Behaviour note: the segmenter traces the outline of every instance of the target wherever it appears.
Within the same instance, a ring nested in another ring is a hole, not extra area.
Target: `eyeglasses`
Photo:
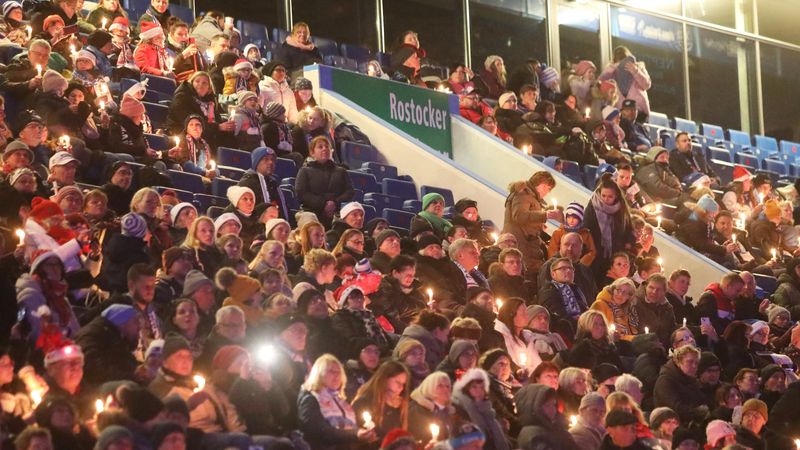
[[[562,271],[560,270],[574,271],[574,267],[570,266],[563,266],[561,267],[560,267],[552,269],[554,271]]]

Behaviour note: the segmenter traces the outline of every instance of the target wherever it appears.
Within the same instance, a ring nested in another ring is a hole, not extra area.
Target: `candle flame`
[[[30,392],[30,396],[34,407],[38,406],[41,402],[43,397],[43,393],[41,389],[35,389]]]
[[[21,228],[20,230],[19,228],[15,230],[15,235],[19,238],[20,242],[24,241],[25,237],[25,233]]]
[[[432,437],[432,441],[437,441],[439,435],[440,429],[440,427],[436,424],[430,424],[430,429]]]
[[[95,409],[98,414],[103,412],[104,410],[104,403],[101,399],[97,399],[95,402]]]
[[[498,233],[494,232],[492,234],[491,232],[491,237],[493,240],[495,245],[499,244],[498,243],[499,237]]]
[[[577,425],[578,421],[578,417],[575,415],[571,415],[570,418],[570,427],[573,427]]]
[[[193,376],[193,380],[196,384],[197,385],[195,389],[194,388],[194,392],[198,392],[204,389],[206,382],[205,378],[202,376],[198,374],[197,374]]]

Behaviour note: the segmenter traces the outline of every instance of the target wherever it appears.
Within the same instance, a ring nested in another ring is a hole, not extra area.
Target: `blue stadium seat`
[[[446,207],[455,205],[454,197],[452,191],[449,189],[431,186],[426,185],[422,185],[420,188],[420,198],[429,193],[434,192],[438,193],[444,197]]]
[[[205,193],[205,188],[201,176],[193,173],[185,172],[174,170],[169,170],[169,175],[173,185],[175,188],[185,190],[194,193]]]
[[[790,175],[796,177],[800,177],[800,163],[789,163],[789,169]]]
[[[730,153],[727,149],[713,146],[709,146],[707,149],[707,157],[710,159],[714,159],[722,161],[731,162],[732,158]]]
[[[422,207],[422,202],[419,200],[404,200],[402,209],[405,211],[410,212],[415,214],[421,211]]]
[[[581,171],[580,167],[577,162],[572,161],[568,160],[562,160],[562,173],[577,183],[582,184],[583,180]]]
[[[733,163],[714,159],[710,159],[709,163],[714,172],[719,176],[722,185],[728,185],[732,181],[733,177],[733,170],[735,166]]]
[[[214,220],[224,213],[224,209],[223,207],[215,206],[209,206],[206,211],[206,215],[213,220]]]
[[[332,55],[339,55],[338,45],[335,40],[320,37],[316,36],[312,36],[311,39],[319,51],[323,56]]]
[[[144,134],[145,138],[150,148],[161,151],[166,151],[174,146],[174,142],[171,142],[167,136],[152,134]]]
[[[382,211],[382,217],[386,219],[392,227],[402,228],[406,230],[410,229],[411,222],[415,215],[406,211],[395,209],[387,208]]]
[[[222,177],[216,177],[212,182],[212,195],[223,197],[227,197],[227,189],[231,186],[237,185],[237,181],[230,179]]]
[[[284,158],[277,158],[274,173],[278,178],[295,177],[297,174],[298,170],[294,161],[290,159]]]
[[[294,190],[296,179],[295,177],[285,177],[287,178],[282,178],[279,183],[279,186],[287,186]]]
[[[340,45],[341,53],[344,56],[355,60],[359,63],[365,62],[371,59],[372,55],[371,50],[365,47],[360,46],[356,45],[344,43]]]
[[[144,77],[148,79],[147,89],[172,95],[174,93],[177,86],[175,80],[171,78],[164,77],[148,74],[143,74]]]
[[[778,283],[776,278],[768,275],[753,273],[756,281],[757,287],[763,290],[768,296],[775,292],[778,286]]]
[[[170,14],[179,18],[186,23],[191,27],[194,22],[195,18],[194,12],[191,8],[172,3],[169,7]]]
[[[383,68],[387,68],[390,67],[391,63],[391,58],[390,54],[382,52],[378,52],[375,54],[375,58],[380,64]]]
[[[782,140],[780,143],[780,152],[784,161],[788,161],[793,162],[797,160],[800,149],[800,143],[790,141]]]
[[[219,175],[228,178],[239,181],[243,175],[245,171],[237,167],[230,166],[219,164],[218,163],[217,168]]]
[[[702,130],[702,134],[713,141],[720,140],[724,140],[725,138],[724,132],[723,128],[717,125],[708,124],[703,122],[701,125]]]
[[[247,170],[251,168],[251,153],[241,150],[220,146],[217,150],[217,164],[227,166],[238,168],[243,170]]]
[[[279,28],[275,28],[274,30],[273,28],[271,35],[272,39],[271,40],[276,43],[281,44],[285,41],[286,37],[290,35],[290,32],[286,30]]]
[[[353,191],[353,196],[351,200],[352,201],[358,202],[363,204],[364,202],[364,197],[365,193],[362,190],[354,188]]]
[[[697,134],[697,124],[693,121],[686,119],[675,117],[674,120],[675,125],[674,128],[679,131],[688,133],[693,134]]]
[[[381,192],[381,188],[373,175],[358,171],[348,170],[348,176],[349,176],[354,188],[361,189],[364,193],[377,192]]]
[[[225,208],[229,204],[229,200],[225,197],[218,197],[213,195],[209,195],[205,194],[196,193],[192,196],[194,197],[194,202],[198,208],[198,211],[206,211],[209,207],[214,206]]]
[[[779,150],[778,144],[776,139],[772,137],[761,135],[755,135],[755,146],[759,149],[771,152],[772,153],[777,153]]]
[[[755,168],[760,167],[760,163],[759,159],[756,155],[748,153],[742,152],[738,152],[735,156],[736,162],[742,165]]]
[[[143,102],[148,116],[153,127],[154,128],[165,128],[168,114],[168,107],[163,105],[147,102]]]
[[[377,193],[365,193],[363,203],[374,206],[377,213],[380,215],[384,209],[388,208],[395,209],[401,209],[403,202],[400,198]]]
[[[362,167],[364,162],[377,161],[377,154],[376,149],[372,146],[349,141],[344,141],[341,146],[342,163],[351,168],[358,168]]]
[[[368,205],[364,204],[365,205],[362,205],[364,209],[364,223],[366,223],[373,219],[377,217],[380,217],[377,213],[375,209],[372,205]]]
[[[382,190],[383,194],[396,196],[404,200],[409,199],[418,199],[416,187],[414,183],[400,180],[388,179],[384,179],[382,182]]]
[[[678,131],[668,128],[658,130],[658,135],[661,141],[661,146],[666,147],[664,148],[670,149],[674,147],[675,139]]]
[[[243,36],[248,36],[251,42],[256,41],[266,42],[270,40],[268,34],[266,27],[262,24],[248,21],[244,20],[237,20],[237,26],[239,30]]]
[[[589,164],[583,166],[583,177],[582,184],[588,189],[592,190],[596,187],[596,182],[597,170],[598,166]]]
[[[324,55],[323,60],[324,64],[335,67],[355,72],[358,71],[358,62],[353,59],[338,55]]]
[[[360,170],[370,174],[374,175],[377,181],[380,182],[385,178],[392,178],[397,179],[398,175],[398,171],[397,167],[386,164],[375,162],[364,162],[362,165]]]
[[[653,111],[651,111],[648,117],[648,123],[654,125],[658,127],[666,128],[670,128],[669,119],[666,114],[661,113]]]
[[[152,187],[160,194],[162,194],[166,191],[170,190],[176,193],[177,198],[182,202],[189,202],[189,203],[193,202],[194,197],[192,192],[182,189],[174,187],[169,187],[156,186]]]
[[[295,196],[294,190],[283,186],[279,187],[279,188],[282,193],[284,197],[285,205],[289,210],[298,210],[300,206],[299,207],[299,202]]]
[[[752,147],[752,144],[750,134],[739,130],[729,129],[728,132],[729,136],[729,140],[733,145],[736,152]]]
[[[789,175],[788,165],[784,161],[768,158],[763,160],[763,169],[776,173],[780,176],[785,176]]]

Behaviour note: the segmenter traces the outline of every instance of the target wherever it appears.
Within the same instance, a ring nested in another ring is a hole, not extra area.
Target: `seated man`
[[[450,258],[450,263],[446,269],[443,277],[437,280],[434,286],[434,299],[438,308],[459,312],[466,303],[466,294],[469,287],[477,286],[488,288],[489,284],[487,279],[477,268],[479,261],[479,252],[475,241],[468,239],[458,239],[449,246],[448,251]]]
[[[502,250],[498,258],[498,262],[493,270],[490,272],[489,283],[496,296],[503,298],[517,297],[522,298],[528,303],[532,301],[536,293],[531,291],[532,287],[532,283],[524,278],[523,273],[522,254],[518,249],[512,248]]]
[[[676,147],[670,151],[669,158],[669,165],[671,169],[680,180],[685,180],[687,176],[693,173],[699,172],[709,176],[715,184],[720,185],[718,178],[708,165],[702,151],[693,149],[691,138],[687,132],[681,132],[677,134],[675,142]]]
[[[557,331],[565,331],[569,336],[573,335],[577,325],[577,318],[588,309],[586,296],[579,286],[575,284],[575,269],[571,260],[565,256],[554,260],[550,266],[550,272],[551,280],[542,286],[539,291],[538,303],[550,311],[554,327]]]
[[[625,133],[625,142],[629,150],[639,152],[647,152],[653,145],[646,130],[644,128],[642,124],[636,121],[638,113],[637,105],[635,99],[625,99],[622,104],[620,126]]]

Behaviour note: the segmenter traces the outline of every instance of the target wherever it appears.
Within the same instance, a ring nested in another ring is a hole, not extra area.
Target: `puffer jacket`
[[[542,249],[540,235],[547,220],[542,199],[528,181],[513,182],[508,186],[510,192],[505,202],[504,226],[501,233],[511,233],[517,238],[518,248],[523,254],[523,261],[528,272],[533,273],[538,272],[545,260],[545,255]]]
[[[224,78],[224,85],[222,95],[234,95],[237,93],[236,89],[236,85],[238,74],[232,67],[224,67],[222,71]],[[258,76],[252,73],[247,82],[248,90],[255,93],[258,92],[259,86]]]
[[[322,163],[312,160],[308,160],[298,173],[295,184],[295,192],[302,207],[317,214],[318,219],[325,220],[325,205],[327,201],[333,201],[337,206],[352,199],[354,193],[351,181],[345,169],[335,164],[332,160]]]
[[[141,73],[150,74],[164,77],[171,73],[166,65],[167,59],[165,49],[148,43],[143,42],[138,45],[134,51],[134,60]]]
[[[676,175],[671,171],[669,164],[655,162],[654,159],[659,153],[659,148],[649,150],[646,158],[643,159],[639,168],[635,174],[635,180],[646,193],[649,196],[655,201],[673,204],[677,203],[682,193],[680,181]]]
[[[259,99],[259,103],[263,110],[269,102],[276,102],[282,104],[286,110],[287,121],[294,124],[297,120],[298,112],[294,93],[286,80],[280,83],[269,76],[265,76],[259,83],[260,92]]]
[[[520,389],[515,395],[518,416],[522,427],[517,439],[517,447],[526,450],[578,450],[579,448],[566,428],[564,419],[559,413],[553,421],[542,413],[542,408],[545,402],[556,397],[556,391],[551,387],[540,384],[529,384]]]
[[[654,407],[669,407],[678,414],[682,423],[688,423],[693,420],[703,419],[708,412],[707,408],[704,404],[705,398],[698,380],[694,377],[684,374],[674,361],[670,361],[662,367],[654,388]]]
[[[231,36],[231,31],[226,29],[222,29],[215,18],[206,15],[197,25],[192,32],[190,36],[195,38],[197,46],[200,52],[203,52],[210,47],[212,38],[219,34],[223,34],[229,37]]]
[[[787,267],[787,272],[778,276],[778,286],[771,298],[772,302],[789,310],[791,314],[792,320],[796,320],[800,319],[800,282],[796,277],[792,276],[794,270]]]

